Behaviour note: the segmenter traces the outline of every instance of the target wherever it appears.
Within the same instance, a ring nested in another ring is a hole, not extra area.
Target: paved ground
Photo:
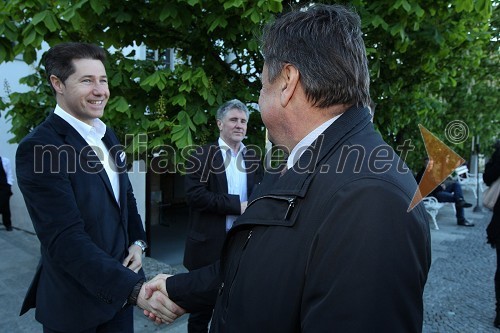
[[[486,235],[485,230],[491,218],[491,211],[475,212],[473,208],[465,209],[466,217],[476,223],[476,227],[457,227],[452,206],[446,204],[438,215],[438,222],[440,230],[431,230],[433,253],[433,261],[424,295],[424,333],[443,333],[454,332],[461,333],[500,332],[492,324],[495,314],[495,300],[493,279],[496,267],[496,252],[486,242]]]
[[[499,332],[492,325],[494,314],[494,297],[493,278],[496,262],[495,251],[485,243],[485,229],[491,217],[491,211],[473,212],[473,209],[466,209],[466,216],[475,222],[477,226],[470,228],[456,226],[451,205],[445,205],[438,215],[439,230],[431,230],[433,253],[433,261],[424,295],[425,313],[423,333],[453,333]],[[41,332],[41,326],[34,319],[34,310],[19,318],[18,314],[22,300],[38,262],[39,245],[35,236],[18,229],[8,233],[0,226],[0,247],[1,251],[0,272],[0,332]],[[186,315],[169,327],[158,327],[152,324],[143,317],[140,311],[136,310],[135,328],[137,333],[164,332],[177,333],[186,332]],[[181,270],[148,258],[145,267],[148,276],[152,276],[161,271],[169,272]]]
[[[0,268],[0,332],[13,333],[42,332],[42,327],[34,318],[34,310],[31,310],[20,318],[19,313],[24,296],[33,276],[39,260],[39,242],[35,235],[14,228],[13,232],[6,232],[2,225],[0,229],[0,249],[1,253]],[[186,325],[188,316],[183,316],[174,323],[168,326],[157,326],[145,318],[140,310],[135,308],[135,333],[142,333],[156,332],[183,333],[187,332]],[[144,267],[148,278],[152,278],[160,272],[174,274],[180,271],[185,271],[184,267],[173,267],[150,258],[145,258]]]

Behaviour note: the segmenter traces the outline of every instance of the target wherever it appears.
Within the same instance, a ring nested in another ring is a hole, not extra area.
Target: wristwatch
[[[132,244],[137,245],[141,248],[143,253],[145,253],[145,251],[147,248],[148,247],[146,242],[142,240],[137,240]]]

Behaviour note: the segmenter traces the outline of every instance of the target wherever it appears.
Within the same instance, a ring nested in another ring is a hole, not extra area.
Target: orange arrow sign
[[[457,154],[429,131],[421,125],[419,124],[420,131],[423,138],[428,157],[428,161],[427,166],[409,207],[408,212],[412,210],[423,198],[429,194],[438,186],[459,166],[463,164],[465,160]]]

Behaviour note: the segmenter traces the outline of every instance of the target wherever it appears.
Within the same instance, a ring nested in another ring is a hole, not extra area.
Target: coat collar
[[[294,165],[293,168],[289,169],[282,177],[274,171],[274,174],[266,174],[266,176],[274,185],[267,188],[268,194],[277,195],[293,195],[303,197],[306,193],[313,174],[321,168],[322,161],[328,156],[338,149],[348,138],[370,124],[370,114],[367,108],[353,106],[346,111],[317,138]]]

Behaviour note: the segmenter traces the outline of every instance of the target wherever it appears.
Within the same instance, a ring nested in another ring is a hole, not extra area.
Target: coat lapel
[[[276,185],[270,190],[270,194],[280,195],[291,194],[301,197],[305,195],[313,174],[319,170],[321,162],[328,156],[337,150],[351,136],[364,128],[370,124],[370,116],[369,111],[365,108],[351,107],[346,111],[315,140],[310,147],[306,149],[293,168],[289,169],[282,177],[276,179]]]
[[[75,129],[62,118],[52,113],[49,117],[48,121],[59,135],[63,136],[65,142],[75,150],[75,155],[78,160],[76,161],[80,168],[84,172],[97,174],[104,183],[109,194],[114,198],[114,193],[111,184],[104,167],[93,149]],[[108,133],[106,130],[105,138]]]
[[[128,185],[126,171],[127,173],[126,164],[126,155],[123,149],[124,147],[120,144],[118,140],[112,131],[108,127],[104,136],[102,140],[109,151],[109,157],[111,161],[115,165],[116,169],[114,170],[118,173],[119,181],[119,197],[120,207],[123,209],[126,205],[126,196]],[[105,174],[106,178],[109,180],[106,173]],[[111,190],[111,183],[110,188]]]
[[[208,162],[211,163],[214,174],[222,189],[223,193],[228,193],[228,184],[226,174],[223,157],[222,154],[223,152],[218,145],[215,145],[215,152],[211,161]]]
[[[212,160],[211,162],[212,168],[217,180],[225,193],[228,193],[228,185],[225,168],[223,157],[223,150],[216,144],[210,148],[216,150],[212,158],[209,156]],[[260,160],[256,155],[255,151],[251,151],[247,149],[243,156],[245,164],[245,170],[247,177],[247,193],[249,197],[253,188],[252,184],[254,184],[255,171],[256,165]]]

